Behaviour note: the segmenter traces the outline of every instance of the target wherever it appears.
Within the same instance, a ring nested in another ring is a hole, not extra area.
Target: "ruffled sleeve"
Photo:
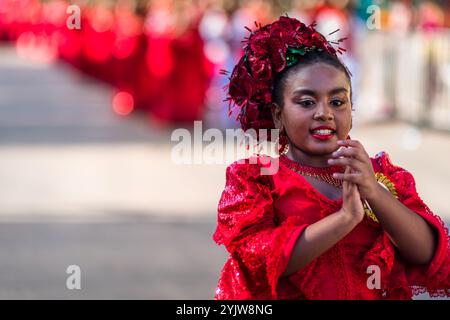
[[[428,265],[422,266],[406,265],[406,278],[410,286],[413,290],[413,294],[419,294],[428,291],[431,296],[450,296],[450,249],[448,231],[441,219],[432,212],[419,196],[417,192],[414,178],[411,173],[404,169],[393,164],[386,153],[382,152],[376,156],[376,160],[385,175],[394,182],[399,201],[401,202],[412,211],[419,215],[434,229],[436,236],[437,244],[434,256],[432,260]],[[393,261],[389,261],[389,265],[392,266]]]
[[[286,267],[297,239],[306,225],[295,226],[291,225],[282,225],[278,223],[273,204],[272,183],[271,176],[261,175],[260,170],[262,166],[261,161],[251,164],[247,159],[246,163],[234,163],[227,168],[226,177],[226,184],[218,206],[218,223],[213,238],[218,244],[223,244],[234,260],[240,267],[244,276],[250,296],[254,298],[271,299],[277,299],[277,286],[281,275]]]

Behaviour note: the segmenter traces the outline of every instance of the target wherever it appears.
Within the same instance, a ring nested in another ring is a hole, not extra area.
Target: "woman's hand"
[[[357,223],[361,222],[364,217],[364,210],[358,189],[357,185],[351,182],[344,180],[343,183],[343,204],[341,209],[341,213],[349,217],[352,221],[356,221]],[[347,166],[344,174],[348,174],[352,173],[351,168]]]
[[[349,140],[338,141],[338,145],[345,147],[332,154],[333,158],[328,160],[329,164],[332,165],[348,166],[352,169],[350,173],[334,173],[335,178],[357,184],[359,193],[363,199],[371,198],[379,190],[379,186],[375,176],[370,158],[362,145],[359,141],[347,139]]]

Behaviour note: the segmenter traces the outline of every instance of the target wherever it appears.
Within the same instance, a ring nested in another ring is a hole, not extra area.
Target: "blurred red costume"
[[[330,249],[301,269],[288,277],[282,277],[297,239],[307,226],[339,210],[342,205],[342,199],[332,200],[320,193],[302,176],[294,171],[295,163],[284,156],[280,157],[278,173],[272,175],[260,175],[260,169],[263,165],[260,156],[257,163],[250,164],[248,160],[245,164],[234,163],[227,168],[226,185],[218,206],[218,225],[214,235],[214,241],[225,246],[230,255],[221,273],[215,299],[410,299],[413,295],[427,291],[434,295],[450,295],[449,233],[439,218],[433,214],[420,198],[416,191],[414,178],[409,172],[391,163],[387,154],[381,153],[371,159],[375,172],[381,172],[394,183],[400,201],[411,210],[425,219],[434,228],[438,240],[434,257],[430,264],[425,266],[412,266],[403,261],[394,248],[387,235],[379,224],[367,217],[350,233]],[[381,289],[369,289],[366,282],[371,275],[366,269],[371,265],[379,266],[381,273]]]
[[[155,80],[152,85],[155,90],[155,96],[157,100],[152,103],[152,114],[158,119],[164,121],[189,122],[202,119],[205,94],[208,88],[213,68],[212,64],[207,59],[203,51],[204,43],[198,31],[197,22],[188,27],[184,32],[174,37],[165,43],[163,38],[154,40],[148,44],[151,51],[151,72]],[[166,53],[162,56],[163,51],[151,48],[158,45],[163,46]],[[159,70],[162,66],[166,66],[163,70]]]

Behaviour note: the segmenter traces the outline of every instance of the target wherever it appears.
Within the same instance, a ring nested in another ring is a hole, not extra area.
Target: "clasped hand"
[[[377,180],[376,180],[371,160],[363,146],[359,141],[347,139],[349,140],[342,140],[338,141],[338,145],[344,147],[334,152],[328,162],[331,165],[337,165],[350,168],[352,170],[342,173],[338,173],[332,174],[334,178],[353,183],[357,185],[361,198],[370,200],[377,191],[379,187]]]

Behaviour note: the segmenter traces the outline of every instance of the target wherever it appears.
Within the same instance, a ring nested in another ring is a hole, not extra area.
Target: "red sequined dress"
[[[278,171],[272,175],[261,175],[261,168],[267,165],[261,156],[252,162],[247,159],[246,163],[234,163],[227,168],[226,184],[218,206],[218,223],[213,237],[217,244],[224,245],[229,253],[229,258],[222,270],[214,299],[411,299],[413,295],[427,291],[434,296],[450,296],[450,255],[448,231],[438,216],[434,215],[417,194],[413,176],[406,170],[393,164],[386,153],[382,152],[371,159],[375,172],[381,173],[394,183],[399,201],[426,220],[434,229],[438,240],[434,257],[427,266],[408,265],[397,253],[387,235],[378,223],[366,216],[357,227],[330,249],[301,269],[287,277],[280,277],[286,267],[297,238],[307,226],[339,210],[343,199],[333,200],[320,193],[301,175],[293,170],[295,163],[284,156],[280,158]],[[373,264],[380,268],[380,289],[370,289],[367,283],[370,275],[367,268]]]

